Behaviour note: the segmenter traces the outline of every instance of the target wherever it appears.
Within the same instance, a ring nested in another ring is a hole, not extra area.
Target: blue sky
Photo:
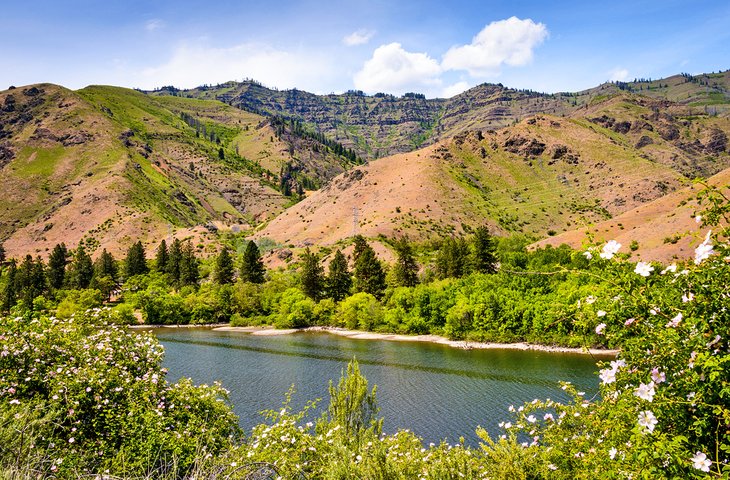
[[[91,84],[108,84],[148,89],[171,84],[181,88],[252,77],[273,88],[297,88],[318,93],[342,92],[349,89],[400,94],[409,91],[422,92],[431,97],[450,96],[482,82],[500,82],[508,86],[548,92],[581,90],[608,80],[630,80],[637,77],[658,78],[682,72],[696,73],[730,69],[730,1],[614,1],[610,2],[480,1],[344,1],[340,2],[288,1],[124,1],[39,1],[5,3],[0,20],[0,88],[42,82],[56,83],[75,89]]]

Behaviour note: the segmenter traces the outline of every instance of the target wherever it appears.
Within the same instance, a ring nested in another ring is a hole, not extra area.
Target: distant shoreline
[[[302,332],[323,332],[359,340],[382,340],[408,342],[425,342],[449,346],[454,348],[467,349],[494,349],[517,350],[528,350],[559,353],[585,354],[594,356],[615,357],[620,351],[615,349],[580,348],[542,345],[522,342],[510,343],[478,342],[459,340],[453,340],[437,335],[411,335],[393,334],[351,330],[336,327],[316,326],[299,329],[276,329],[272,327],[260,327],[256,326],[236,327],[226,325],[224,326],[214,326],[212,330],[219,331],[238,332],[260,336],[270,336],[287,335]]]

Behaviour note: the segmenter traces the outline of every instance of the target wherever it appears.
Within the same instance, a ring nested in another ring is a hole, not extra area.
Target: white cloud
[[[460,81],[444,88],[441,95],[442,98],[450,98],[463,92],[470,88],[470,85],[465,81]]]
[[[148,20],[145,24],[145,30],[151,32],[162,28],[166,25],[165,24],[162,20],[158,19],[150,19],[152,20]]]
[[[342,38],[342,43],[347,46],[356,46],[365,44],[369,42],[375,34],[375,31],[361,29],[346,36]]]
[[[609,72],[610,77],[610,81],[627,81],[629,78],[629,71],[624,68],[617,67]]]
[[[354,75],[354,83],[356,88],[372,93],[377,92],[385,92],[399,94],[409,91],[418,91],[423,88],[438,86],[442,83],[439,77],[442,71],[438,62],[425,53],[414,53],[404,50],[400,43],[391,43],[377,48],[370,59],[366,61],[361,70]]]
[[[145,83],[140,88],[151,88],[166,85],[174,85],[180,88],[189,88],[205,84],[253,78],[268,86],[280,88],[297,88],[317,91],[324,81],[331,76],[335,70],[331,62],[323,56],[306,52],[289,52],[277,49],[268,45],[251,43],[225,48],[219,48],[197,45],[183,45],[176,48],[171,58],[165,64],[144,69],[136,81]]]
[[[548,31],[545,25],[541,23],[536,23],[530,19],[521,20],[514,16],[508,19],[492,22],[474,37],[471,44],[453,47],[447,51],[443,58],[442,67],[446,70],[466,70],[474,77],[495,75],[499,74],[501,65],[518,66],[526,65],[531,62],[533,57],[533,49],[540,45],[548,36]]]

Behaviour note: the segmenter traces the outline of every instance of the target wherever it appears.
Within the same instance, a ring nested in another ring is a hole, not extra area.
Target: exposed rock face
[[[718,129],[714,129],[711,133],[709,139],[706,144],[704,148],[704,152],[711,154],[718,154],[726,151],[727,147],[727,138],[726,134],[722,131]]]
[[[528,139],[519,135],[509,138],[504,142],[503,146],[506,151],[526,157],[536,157],[542,154],[546,150],[546,145],[534,138]]]
[[[6,144],[0,144],[0,170],[11,161],[15,156],[15,151],[11,148],[9,144],[5,143]]]
[[[651,137],[644,135],[638,141],[635,146],[635,148],[640,149],[646,146],[654,143],[654,142]]]

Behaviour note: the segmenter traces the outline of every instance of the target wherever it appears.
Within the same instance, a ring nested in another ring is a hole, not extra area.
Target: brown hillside
[[[666,262],[676,259],[687,259],[693,256],[696,245],[702,241],[707,229],[699,226],[694,217],[698,207],[695,197],[702,188],[702,185],[692,185],[667,195],[647,204],[640,206],[610,220],[598,223],[592,226],[570,231],[536,242],[532,247],[556,246],[565,244],[577,249],[585,248],[588,244],[599,244],[612,239],[622,244],[621,252],[630,252],[629,247],[634,240],[638,243],[638,248],[631,256],[636,258]],[[730,169],[727,169],[708,179],[709,184],[720,186],[730,184]]]

